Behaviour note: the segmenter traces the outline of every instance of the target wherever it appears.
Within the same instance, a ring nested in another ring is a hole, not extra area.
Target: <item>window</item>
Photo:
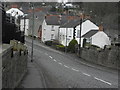
[[[54,26],[52,26],[51,31],[55,31],[54,28]]]
[[[55,38],[54,37],[54,34],[51,34],[51,39]]]
[[[80,30],[77,30],[77,38],[80,38]]]

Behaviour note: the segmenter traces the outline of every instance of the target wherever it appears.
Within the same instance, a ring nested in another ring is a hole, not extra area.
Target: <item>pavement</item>
[[[41,70],[36,66],[35,62],[31,62],[29,55],[28,57],[28,63],[27,68],[27,72],[20,85],[18,88],[45,88],[45,85],[43,83],[44,80],[43,79]]]
[[[21,86],[24,88],[118,88],[118,72],[115,70],[110,69],[100,66],[88,63],[83,60],[72,54],[61,52],[46,46],[38,41],[39,40],[35,40],[34,43],[34,61],[35,62],[31,63],[29,58],[28,63],[28,72],[26,76],[23,80]],[[31,51],[31,39],[27,38],[26,39],[26,44],[28,48],[29,52]],[[30,53],[28,54],[30,55]]]

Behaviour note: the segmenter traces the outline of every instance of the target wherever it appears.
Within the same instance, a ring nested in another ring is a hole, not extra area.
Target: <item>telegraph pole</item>
[[[67,34],[68,28],[66,28],[66,42],[65,53],[67,53]]]
[[[82,26],[83,18],[83,14],[81,14],[80,23],[80,29],[79,36],[80,34],[79,39],[79,45],[78,50],[80,56],[80,54],[81,42],[81,34]]]
[[[32,2],[32,8],[33,16],[33,20],[32,33],[32,43],[31,56],[31,62],[33,62],[33,50],[34,38],[33,39],[34,35],[34,4]]]

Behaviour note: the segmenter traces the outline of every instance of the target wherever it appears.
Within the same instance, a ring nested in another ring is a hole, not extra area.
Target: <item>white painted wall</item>
[[[67,47],[69,45],[70,41],[73,39],[73,31],[75,30],[73,28],[60,28],[60,30],[59,30],[59,42],[64,45],[65,47],[67,43]],[[66,38],[66,35],[67,35],[67,38]],[[66,41],[68,42],[66,43]],[[67,31],[67,32],[66,32]],[[66,40],[67,39],[67,40]]]
[[[54,39],[57,40],[58,40],[58,34],[59,26],[53,25],[47,25],[46,21],[44,19],[42,26],[42,40],[43,42]],[[52,31],[53,28],[54,31]],[[54,37],[51,36],[52,34],[53,36]]]
[[[106,35],[103,31],[99,31],[94,35],[92,37],[92,44],[100,47],[100,48],[104,48],[105,45],[111,45],[111,42],[108,36],[107,37],[107,33]]]
[[[6,13],[10,13],[12,16],[16,16],[16,17],[20,15],[21,16],[25,14],[20,10],[17,8],[12,8],[7,11],[6,12]],[[16,13],[16,12],[18,12],[17,16]]]
[[[82,26],[81,35],[81,36],[88,32],[88,31],[92,30],[96,29],[95,30],[97,29],[98,31],[99,27],[94,24],[94,23],[89,20],[85,20],[87,21],[83,22],[81,26]],[[77,34],[79,34],[80,30],[79,32],[80,28],[80,26],[79,24],[76,28],[76,35],[75,37],[78,42],[79,45],[79,36]],[[81,48],[83,45],[83,38],[81,38]]]
[[[29,23],[29,19],[25,19],[25,35],[28,36]],[[24,31],[24,19],[21,19],[20,24],[20,30],[23,31]]]

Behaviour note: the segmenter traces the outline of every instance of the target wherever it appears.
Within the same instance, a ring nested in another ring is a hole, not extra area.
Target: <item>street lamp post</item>
[[[32,4],[33,17],[33,21],[32,32],[32,43],[31,56],[31,62],[33,62],[33,49],[34,37],[33,39],[34,33],[34,4]]]

